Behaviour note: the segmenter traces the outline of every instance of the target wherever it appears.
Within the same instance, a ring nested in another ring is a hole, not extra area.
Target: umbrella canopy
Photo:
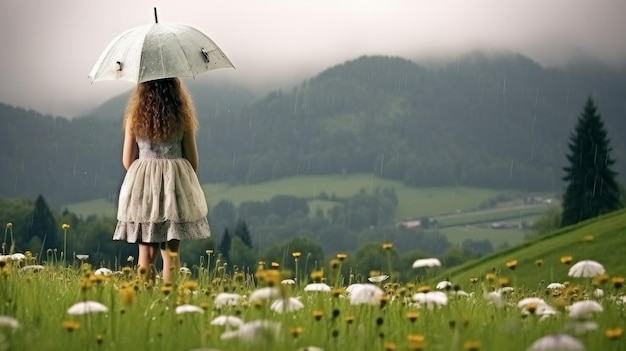
[[[582,260],[573,265],[570,269],[568,273],[569,276],[579,278],[581,277],[586,278],[591,278],[605,273],[604,267],[599,263],[595,261],[591,260]]]
[[[101,54],[88,76],[94,81],[99,80],[124,80],[138,83],[151,80],[174,77],[193,77],[211,70],[220,68],[235,67],[217,45],[207,36],[195,28],[183,24],[163,23],[158,23],[135,27],[123,32],[113,39]]]

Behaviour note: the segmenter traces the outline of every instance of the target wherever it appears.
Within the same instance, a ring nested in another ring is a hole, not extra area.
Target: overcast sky
[[[45,113],[70,117],[76,116],[133,87],[133,83],[119,81],[91,83],[87,76],[96,60],[109,41],[125,29],[154,22],[153,7],[158,7],[159,22],[185,23],[202,31],[214,40],[238,69],[221,69],[201,75],[196,79],[237,82],[268,90],[291,86],[329,67],[363,55],[399,56],[415,60],[455,56],[475,49],[506,50],[521,53],[545,66],[562,65],[581,57],[597,59],[607,64],[623,66],[626,61],[626,0],[345,0],[138,0],[0,0],[0,102],[33,109]]]

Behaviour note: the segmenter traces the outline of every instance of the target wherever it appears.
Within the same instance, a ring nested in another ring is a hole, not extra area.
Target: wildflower
[[[292,252],[292,255],[295,260],[296,260],[301,256],[301,252]]]
[[[559,334],[554,334],[543,337],[535,341],[526,351],[538,351],[557,350],[580,351],[584,351],[585,349],[584,345],[578,340],[566,334],[557,333]]]
[[[334,287],[332,288],[331,289],[331,295],[336,298],[344,295],[345,291],[345,289],[344,288]]]
[[[7,222],[5,226],[6,229],[12,229],[13,224],[11,222]]]
[[[259,300],[266,300],[280,297],[280,291],[277,287],[271,286],[267,286],[269,287],[263,287],[256,290],[251,293],[249,299],[250,301]]]
[[[419,292],[412,296],[412,300],[425,305],[430,308],[439,307],[447,304],[448,300],[447,295],[443,292],[437,291],[432,292],[427,292],[429,293]]]
[[[625,278],[623,277],[614,277],[612,280],[613,286],[617,289],[621,288],[624,284]]]
[[[332,269],[336,269],[340,266],[341,262],[340,260],[335,258],[330,260],[329,265],[331,268]]]
[[[347,257],[348,256],[344,253],[338,253],[337,255],[336,253],[336,258],[340,261],[344,261]]]
[[[94,337],[97,344],[99,344],[99,345],[103,343],[103,340],[104,338],[102,334],[96,334],[96,336]]]
[[[313,281],[318,283],[321,282],[324,276],[323,270],[316,270],[312,272],[311,272],[310,276]]]
[[[69,332],[71,332],[78,329],[80,326],[81,325],[77,322],[72,320],[64,320],[62,323],[62,327],[68,331]]]
[[[419,289],[417,291],[420,293],[427,293],[431,291],[432,290],[430,286],[428,285],[423,285],[417,288]]]
[[[280,324],[265,320],[256,320],[242,324],[238,329],[224,332],[220,337],[222,341],[237,339],[249,343],[255,343],[258,345],[262,344],[278,337],[280,330]]]
[[[295,283],[296,283],[294,279],[285,279],[280,282],[280,283],[284,285],[295,285]]]
[[[543,260],[541,259],[537,259],[536,261],[535,259],[535,264],[537,267],[541,267],[543,264]]]
[[[385,342],[384,345],[384,350],[387,351],[395,351],[396,349],[396,344],[392,342]]]
[[[605,273],[597,276],[593,278],[592,284],[597,286],[605,283],[609,280],[609,276]]]
[[[485,278],[488,282],[492,282],[495,281],[496,277],[497,276],[493,273],[487,273],[485,277]]]
[[[410,350],[415,351],[419,351],[424,349],[425,343],[425,339],[423,335],[419,334],[409,334],[407,337],[408,345]]]
[[[17,329],[21,326],[20,325],[18,321],[12,317],[0,315],[0,328]]]
[[[508,287],[508,286],[510,282],[508,278],[504,277],[500,277],[499,280],[499,285],[502,287]]]
[[[214,254],[213,253],[214,251],[212,249],[208,249],[204,252],[208,255]]]
[[[594,240],[594,236],[592,235],[587,235],[583,237],[583,240],[587,243],[589,243],[593,241]]]
[[[564,289],[565,287],[565,285],[560,283],[551,283],[547,285],[546,288],[551,290],[556,289]]]
[[[312,284],[308,284],[304,287],[304,291],[313,291],[326,292],[330,292],[331,290],[330,286],[324,283],[310,283]]]
[[[370,284],[353,284],[345,290],[349,293],[350,303],[351,305],[355,305],[366,304],[374,306],[379,305],[381,296],[384,296],[384,291],[376,285]]]
[[[615,340],[620,338],[623,334],[623,329],[620,327],[615,327],[617,328],[612,328],[606,329],[604,334],[608,339]]]
[[[133,303],[134,303],[136,296],[134,288],[130,285],[124,285],[120,290],[122,300],[125,304],[129,305]]]
[[[128,275],[132,272],[132,268],[127,266],[126,266],[122,268],[122,272],[124,275]]]
[[[241,295],[234,293],[220,293],[215,297],[214,301],[214,305],[217,307],[228,306],[236,306],[239,302],[241,298]]]
[[[93,273],[96,275],[110,276],[113,272],[110,269],[102,267],[103,268],[99,268]]]
[[[134,262],[134,257],[132,256],[128,256],[127,261],[128,262]]]
[[[314,310],[312,313],[313,316],[316,321],[320,321],[323,316],[323,311],[321,310]]]
[[[345,317],[345,320],[347,324],[352,324],[354,322],[355,318],[354,316],[350,315]]]
[[[274,269],[278,269],[280,266],[281,265],[277,262],[273,262],[275,261],[271,262],[271,268]]]
[[[198,284],[196,281],[188,280],[190,281],[185,281],[183,284],[183,288],[192,291],[194,291],[198,289]]]
[[[384,250],[389,250],[393,248],[393,244],[390,242],[386,242],[382,244],[383,251]]]
[[[85,254],[75,254],[76,258],[82,261],[84,261],[88,259],[89,257],[89,255]]]
[[[473,276],[471,278],[470,276],[470,281],[472,284],[476,284],[478,282],[478,278]]]
[[[467,340],[463,345],[464,350],[471,351],[476,351],[480,350],[480,342],[476,340]]]
[[[192,273],[190,268],[184,266],[179,268],[179,273],[183,275],[191,275]]]
[[[220,316],[214,318],[209,324],[213,325],[238,328],[242,325],[244,324],[243,320],[237,317],[233,316],[220,315]]]
[[[380,274],[382,275],[373,276],[369,277],[368,280],[375,283],[381,282],[389,278],[389,276],[388,275]]]
[[[80,315],[84,314],[104,312],[108,312],[108,307],[98,302],[92,301],[83,301],[85,302],[80,302],[73,305],[66,312],[71,315]]]
[[[511,260],[507,262],[506,261],[506,265],[510,270],[514,270],[517,267],[518,261],[516,260]]]
[[[419,259],[413,262],[412,267],[412,268],[433,267],[439,267],[441,266],[441,262],[436,258],[427,258],[423,259]]]
[[[601,304],[595,301],[591,300],[583,300],[575,302],[570,306],[566,307],[569,313],[568,317],[575,319],[591,319],[592,313],[597,312],[602,312],[603,308]]]
[[[187,304],[182,304],[184,305],[177,306],[175,312],[177,313],[175,314],[195,313],[204,313],[204,311],[201,307],[193,305]]]
[[[62,225],[62,229],[64,230],[68,230],[70,227],[70,225],[66,223],[63,223]]]
[[[283,299],[279,299],[273,302],[270,307],[273,310],[278,313],[284,313],[296,311],[302,309],[304,306],[302,302],[296,298],[291,297]]]
[[[298,326],[294,327],[291,327],[289,331],[291,335],[295,338],[297,338],[302,334],[304,330],[302,327]]]
[[[448,290],[452,287],[452,283],[448,281],[440,281],[436,286],[435,288],[438,290]]]
[[[381,308],[385,307],[388,301],[389,301],[389,297],[386,295],[382,295],[379,300],[380,306]]]
[[[599,263],[595,261],[591,260],[582,260],[573,265],[568,272],[568,276],[579,278],[592,278],[601,274],[605,273],[604,267]]]
[[[418,318],[419,317],[419,313],[416,311],[409,311],[411,312],[407,312],[406,315],[407,319],[411,322],[415,322]]]
[[[568,255],[566,256],[562,256],[560,259],[561,263],[566,264],[564,265],[569,265],[573,259],[572,256]]]

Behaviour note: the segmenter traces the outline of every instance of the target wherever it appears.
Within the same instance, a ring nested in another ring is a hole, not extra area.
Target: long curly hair
[[[191,97],[181,82],[179,78],[166,78],[139,83],[130,97],[126,109],[124,121],[124,127],[129,128],[136,137],[150,140],[152,142],[162,142],[181,135],[185,132],[195,132],[197,128],[197,120]]]

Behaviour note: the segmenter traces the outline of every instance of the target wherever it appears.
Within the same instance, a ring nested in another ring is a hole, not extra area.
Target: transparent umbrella
[[[187,25],[170,23],[159,23],[155,7],[155,23],[136,27],[126,30],[113,39],[101,54],[88,76],[94,81],[101,80],[124,80],[138,83],[151,80],[174,77],[193,77],[214,69],[234,67],[231,62],[224,53],[210,38],[200,31]]]
[[[569,277],[582,278],[591,278],[605,273],[605,270],[601,263],[591,260],[582,260],[573,265],[570,269],[568,273]]]

